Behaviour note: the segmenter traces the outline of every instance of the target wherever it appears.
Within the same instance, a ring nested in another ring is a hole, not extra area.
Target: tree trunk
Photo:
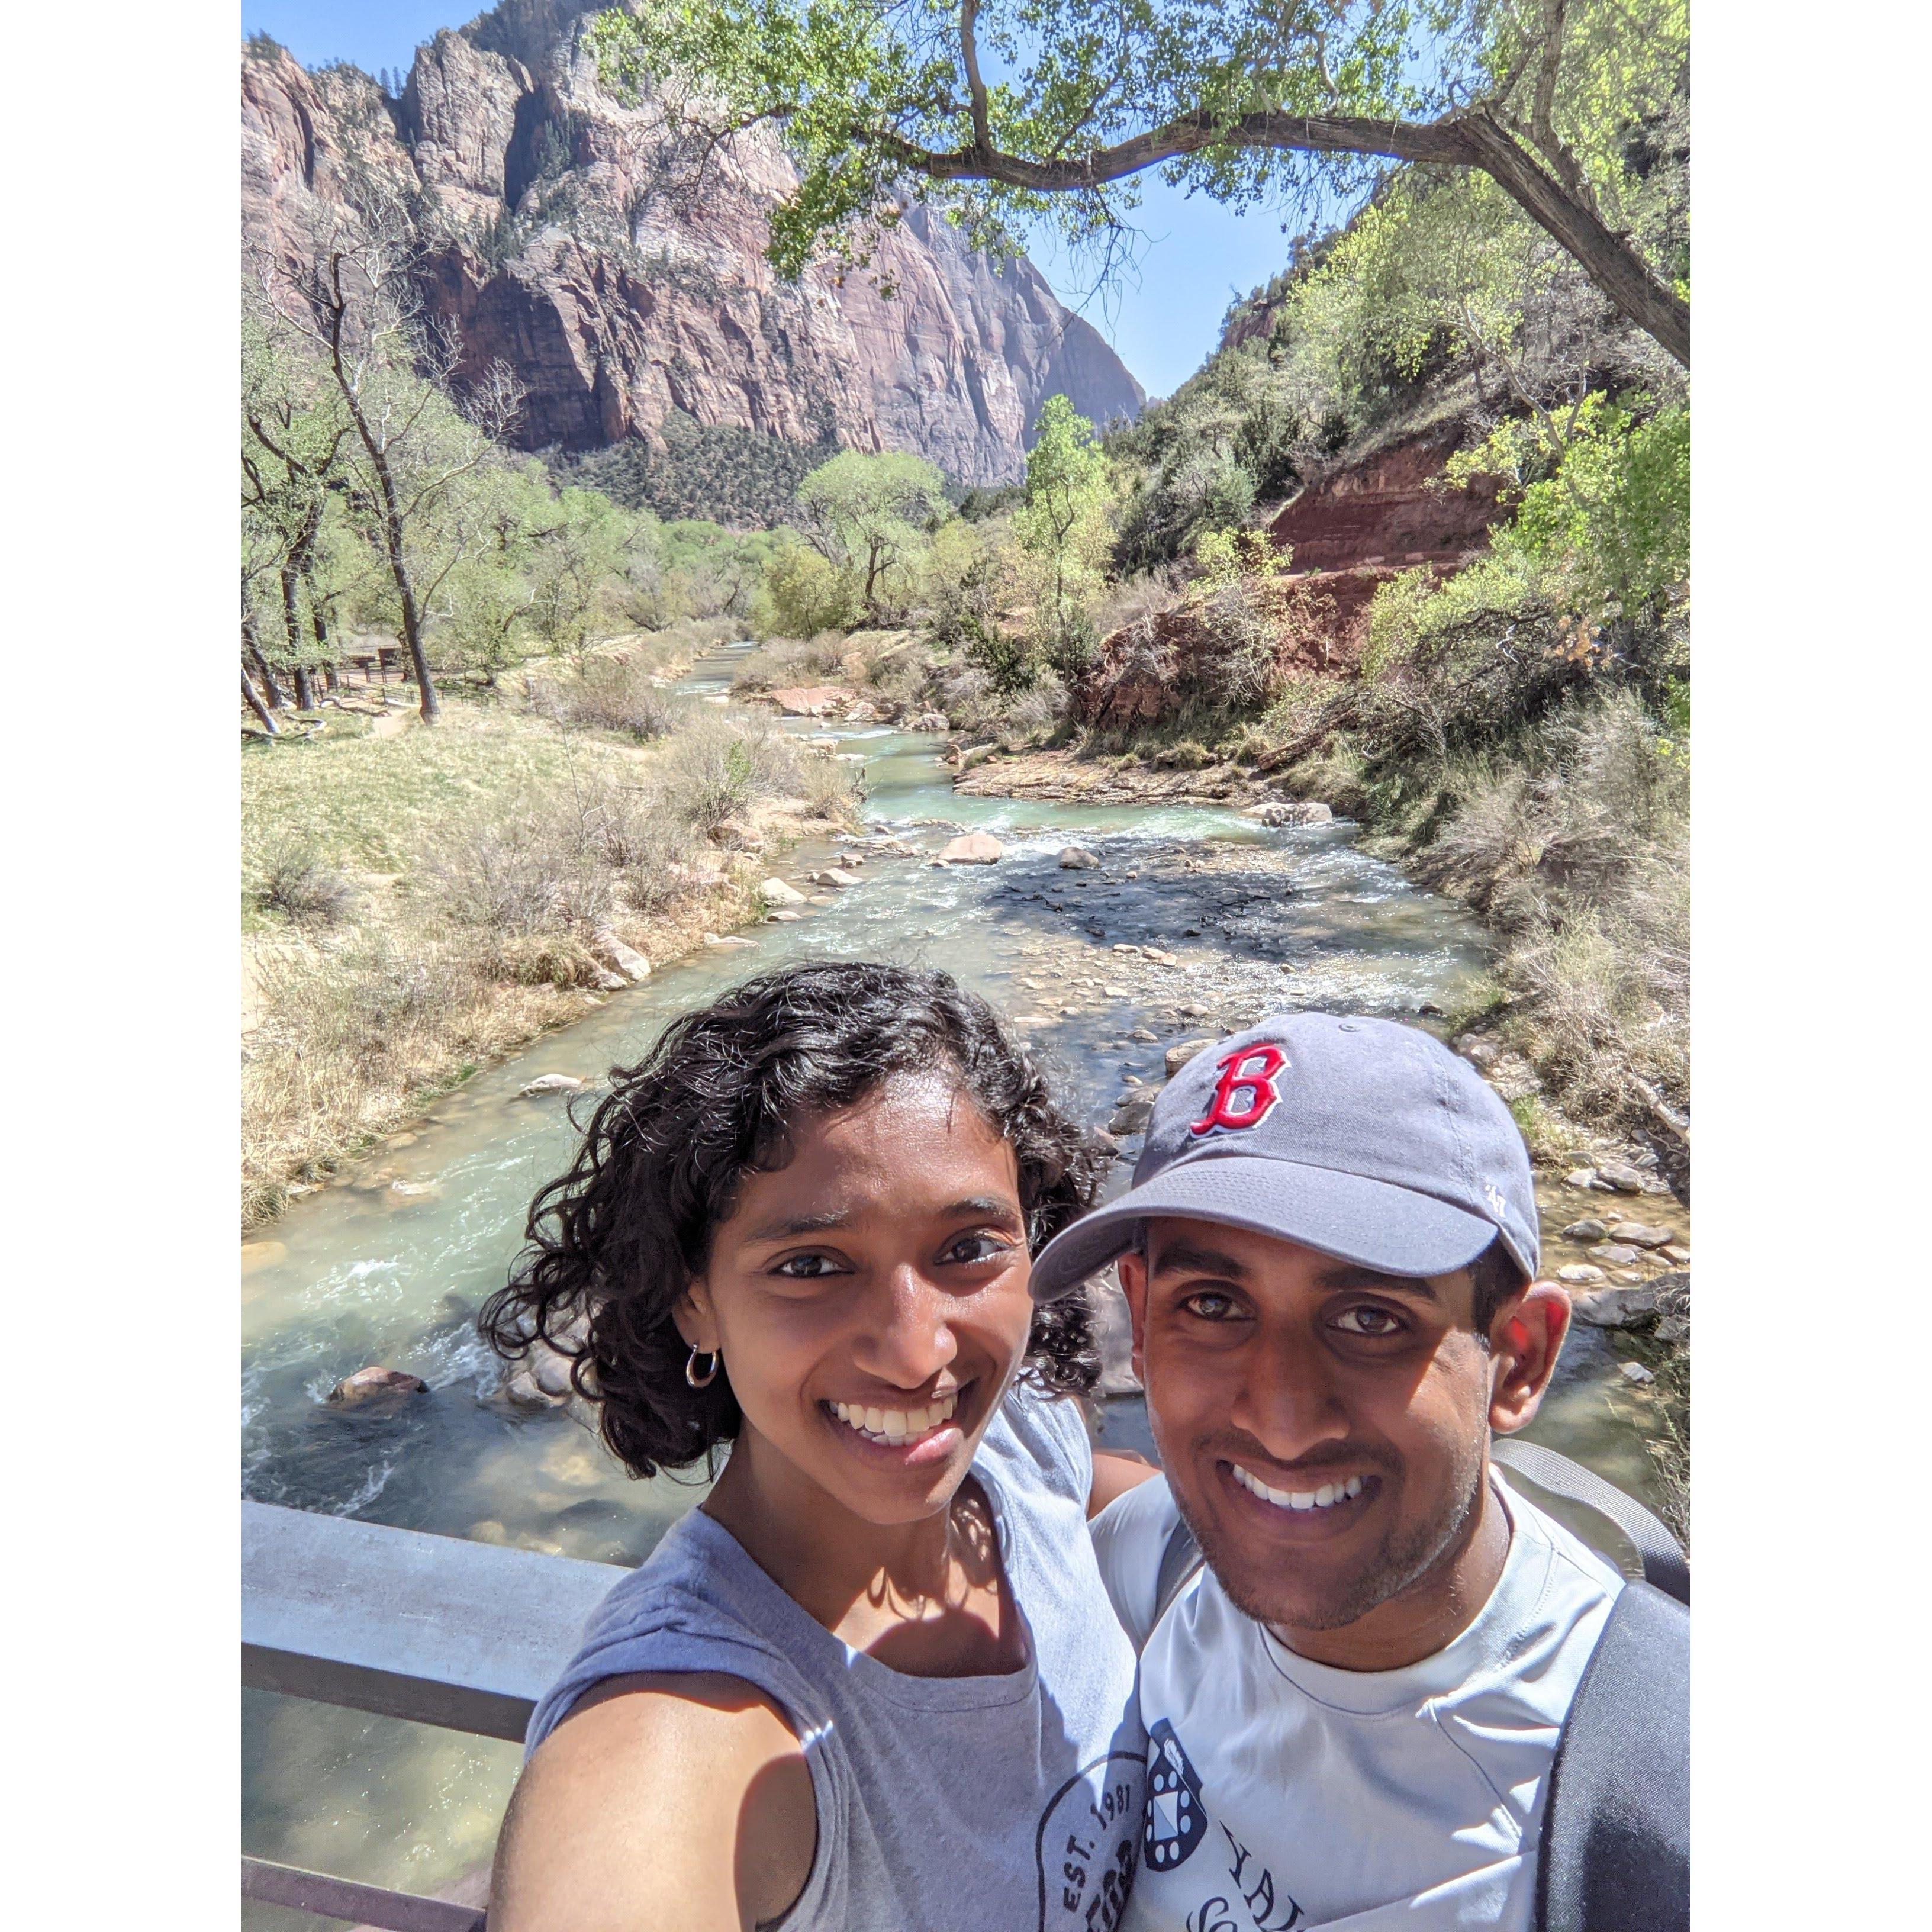
[[[420,614],[404,548],[404,532],[392,479],[386,459],[374,448],[372,439],[371,454],[384,496],[384,529],[386,551],[400,604],[403,638],[421,696],[418,712],[426,725],[439,722],[441,709],[424,646]]]
[[[250,680],[244,664],[242,670],[242,686],[244,699],[268,736],[279,736],[279,728],[272,712],[264,704],[261,697]]]
[[[298,709],[307,711],[314,710],[314,694],[308,667],[301,661],[302,629],[296,574],[294,568],[285,568],[279,573],[285,625]]]

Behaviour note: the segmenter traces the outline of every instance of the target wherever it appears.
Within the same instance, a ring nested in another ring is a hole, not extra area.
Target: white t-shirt
[[[1611,1564],[1518,1494],[1507,1496],[1512,1538],[1502,1576],[1474,1622],[1444,1649],[1405,1669],[1371,1673],[1342,1670],[1302,1659],[1232,1604],[1210,1570],[1199,1570],[1150,1635],[1159,1562],[1178,1515],[1163,1478],[1121,1496],[1091,1525],[1102,1577],[1120,1620],[1142,1654],[1139,1696],[1149,1741],[1147,1817],[1141,1863],[1120,1932],[1445,1932],[1477,1928],[1527,1932],[1532,1922],[1538,1836],[1548,1776],[1562,1721],[1624,1579]]]

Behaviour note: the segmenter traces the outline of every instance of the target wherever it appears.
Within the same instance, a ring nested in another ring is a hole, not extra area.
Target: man
[[[1197,1056],[1162,1093],[1130,1192],[1058,1236],[1035,1264],[1034,1294],[1048,1300],[1117,1262],[1164,1477],[1130,1490],[1093,1525],[1110,1594],[1142,1654],[1140,1699],[1150,1744],[1142,1868],[1123,1924],[1140,1932],[1370,1932],[1562,1924],[1580,1932],[1688,1924],[1680,1818],[1684,1750],[1672,1672],[1681,1679],[1688,1616],[1645,1586],[1631,1586],[1645,1663],[1604,1636],[1625,1584],[1618,1571],[1493,1474],[1490,1442],[1533,1419],[1564,1342],[1570,1308],[1560,1287],[1538,1280],[1538,1212],[1526,1150],[1507,1108],[1470,1066],[1421,1030],[1383,1020],[1280,1015]],[[1606,1664],[1582,1702],[1612,1710],[1612,1748],[1558,1750],[1579,1686],[1601,1642]],[[1207,1566],[1162,1605],[1162,1570],[1184,1520]],[[1570,1829],[1554,1851],[1544,1848],[1553,1768]]]

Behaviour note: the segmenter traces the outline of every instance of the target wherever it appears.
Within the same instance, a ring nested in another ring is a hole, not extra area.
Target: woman
[[[1106,1932],[1117,1920],[1138,1848],[1145,1742],[1134,1712],[1134,1658],[1101,1586],[1084,1517],[1147,1470],[1093,1457],[1078,1402],[1095,1374],[1084,1304],[1032,1305],[1030,1254],[1093,1202],[1101,1159],[983,1005],[941,974],[866,964],[795,968],[757,979],[674,1024],[599,1106],[574,1168],[538,1198],[519,1274],[484,1310],[485,1333],[506,1357],[590,1312],[579,1375],[602,1402],[604,1439],[637,1476],[730,1451],[712,1491],[599,1608],[580,1652],[533,1716],[526,1766],[499,1844],[491,1932],[735,1932],[781,1925],[788,1932]]]

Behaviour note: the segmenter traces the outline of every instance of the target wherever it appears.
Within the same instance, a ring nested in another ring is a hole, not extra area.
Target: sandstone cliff
[[[1038,409],[1058,391],[1098,423],[1137,412],[1143,392],[1094,329],[1065,309],[1024,257],[1003,267],[966,248],[945,223],[915,208],[884,244],[872,273],[812,271],[796,286],[780,283],[764,257],[768,212],[796,178],[775,134],[746,134],[703,166],[672,136],[653,103],[626,108],[606,95],[579,38],[588,11],[573,0],[508,0],[507,4],[421,47],[399,100],[351,68],[307,71],[285,52],[257,41],[244,54],[242,73],[244,233],[249,248],[299,255],[319,202],[342,201],[364,175],[407,197],[426,249],[425,286],[434,310],[459,322],[470,362],[508,361],[529,392],[518,438],[526,447],[586,451],[638,436],[655,446],[670,412],[810,445],[831,437],[853,448],[915,450],[966,484],[1016,478]]]

